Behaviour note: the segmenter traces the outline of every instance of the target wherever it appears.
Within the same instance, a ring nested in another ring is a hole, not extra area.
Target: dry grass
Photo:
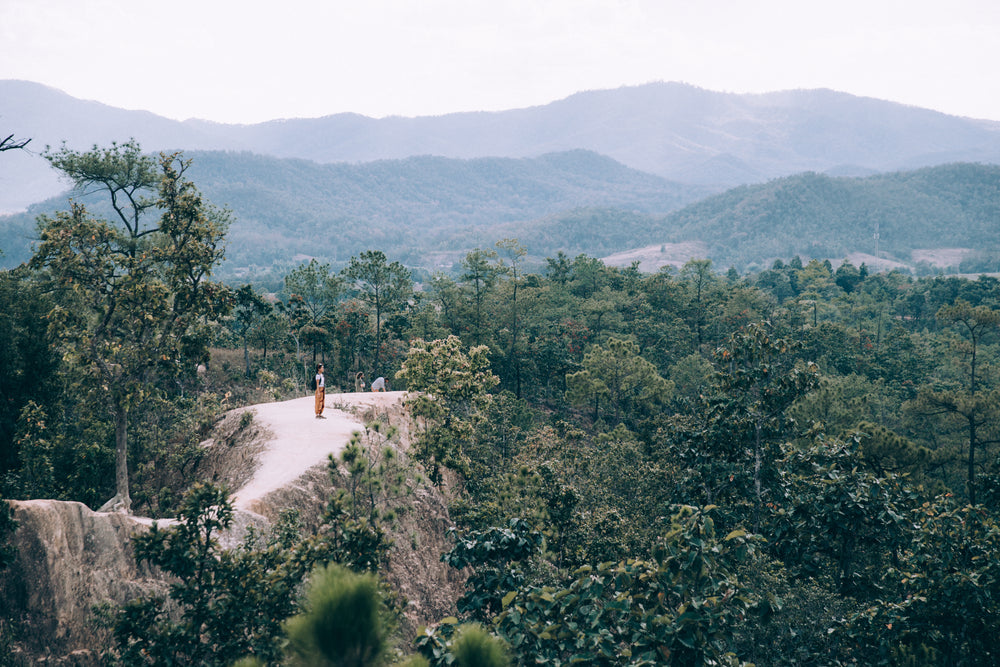
[[[607,266],[627,267],[638,260],[640,272],[654,273],[664,266],[671,266],[678,269],[692,259],[704,258],[707,252],[707,247],[699,242],[686,242],[682,243],[668,243],[647,246],[610,255],[601,259]]]
[[[965,248],[940,248],[936,249],[927,249],[915,250],[911,253],[912,261],[917,264],[922,261],[926,261],[933,266],[942,267],[955,267],[959,266],[962,260],[974,252],[973,249]]]

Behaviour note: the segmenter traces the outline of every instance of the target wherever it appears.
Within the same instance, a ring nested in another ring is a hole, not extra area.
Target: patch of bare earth
[[[665,266],[670,266],[678,269],[692,259],[704,258],[707,253],[707,246],[700,242],[684,242],[682,243],[667,243],[647,246],[617,253],[602,258],[602,262],[608,266],[627,267],[635,262],[639,262],[639,270],[646,273],[655,273]]]
[[[936,249],[924,249],[912,251],[911,256],[914,263],[925,261],[933,266],[942,267],[957,267],[967,257],[975,251],[968,248],[938,248]]]
[[[880,272],[898,270],[906,271],[910,269],[910,265],[887,257],[880,258],[870,254],[865,253],[855,252],[847,255],[844,260],[850,262],[854,267],[860,267],[863,263],[870,272]],[[832,266],[839,267],[842,262],[831,261]]]

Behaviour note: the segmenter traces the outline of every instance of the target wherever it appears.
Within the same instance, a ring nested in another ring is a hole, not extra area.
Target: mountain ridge
[[[188,173],[209,201],[232,209],[235,221],[227,237],[226,261],[220,270],[229,279],[270,273],[279,276],[310,256],[339,266],[361,251],[377,248],[414,269],[447,270],[476,247],[488,248],[502,238],[518,238],[534,267],[560,252],[570,256],[613,257],[612,262],[639,260],[646,266],[684,263],[683,251],[713,260],[717,267],[753,271],[794,255],[836,261],[861,253],[874,256],[873,232],[881,229],[880,265],[931,271],[942,248],[964,249],[954,270],[1000,272],[997,226],[1000,215],[1000,165],[961,163],[860,177],[832,176],[812,171],[714,193],[640,172],[590,151],[572,151],[533,158],[483,158],[460,160],[430,156],[356,164],[320,164],[303,160],[214,151],[189,153],[193,161]],[[35,216],[66,207],[65,197],[32,206],[28,213],[0,218],[0,265],[12,266],[29,258]],[[79,198],[94,214],[106,216],[97,202]],[[646,247],[645,259],[629,253]]]
[[[1000,212],[1000,166],[969,163],[955,163],[857,178],[835,177],[810,171],[761,184],[742,186],[711,196],[668,214],[662,222],[672,241],[702,240],[707,244],[706,255],[722,265],[735,265],[741,268],[765,268],[768,260],[785,259],[797,254],[810,258],[843,258],[859,252],[874,253],[874,233],[880,233],[880,258],[912,266],[920,263],[920,251],[944,248],[966,248],[971,262],[978,262],[972,271],[1000,271],[1000,246],[997,235]]]
[[[601,153],[629,167],[679,182],[721,188],[760,182],[804,171],[851,168],[861,171],[896,171],[955,161],[1000,163],[1000,122],[963,118],[910,106],[823,89],[753,94],[718,93],[686,84],[657,83],[577,93],[549,104],[503,111],[453,113],[439,116],[371,118],[350,112],[309,119],[284,119],[249,125],[229,125],[200,120],[172,121],[144,111],[128,111],[76,99],[57,90],[27,81],[0,81],[0,118],[20,137],[33,138],[32,149],[66,142],[76,150],[135,137],[146,150],[245,150],[276,157],[301,158],[323,163],[362,162],[425,155],[456,158],[497,157],[521,158],[578,149]],[[60,192],[61,184],[39,155],[19,154],[0,160],[0,212],[19,210]]]
[[[318,256],[326,261],[341,262],[356,253],[375,246],[411,265],[425,265],[428,250],[468,248],[476,244],[493,245],[492,231],[587,206],[633,212],[646,217],[660,216],[713,192],[706,188],[681,185],[622,165],[609,158],[589,151],[579,150],[527,158],[478,158],[465,160],[428,156],[353,164],[321,164],[301,159],[277,158],[246,152],[194,151],[184,154],[193,160],[188,174],[210,202],[231,208],[236,217],[227,239],[227,263],[233,267],[285,265],[298,255]],[[27,212],[0,218],[0,265],[12,266],[27,259],[36,216],[68,207],[65,195],[30,206]],[[107,216],[100,199],[75,196],[94,214]],[[580,251],[606,247],[589,245]]]

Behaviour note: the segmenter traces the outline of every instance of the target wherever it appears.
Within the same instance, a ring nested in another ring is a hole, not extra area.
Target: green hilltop
[[[754,186],[743,186],[706,199],[667,216],[662,226],[671,241],[699,240],[709,245],[707,255],[719,264],[750,268],[770,263],[770,259],[800,255],[809,258],[841,259],[857,253],[874,255],[876,229],[879,235],[880,256],[892,262],[918,264],[921,251],[960,248],[969,250],[969,261],[978,263],[974,271],[994,271],[999,248],[997,232],[1000,221],[1000,166],[975,164],[953,164],[861,178],[837,178],[814,173],[805,173]]]
[[[505,158],[453,159],[427,156],[356,164],[326,164],[232,152],[193,152],[190,174],[211,202],[231,209],[235,220],[228,236],[223,275],[280,271],[310,257],[338,264],[364,249],[376,247],[409,266],[444,270],[474,247],[489,247],[502,238],[518,238],[535,262],[560,253],[604,257],[646,246],[662,250],[663,244],[686,244],[718,267],[765,268],[775,259],[793,256],[834,260],[867,255],[874,263],[876,228],[880,236],[879,254],[885,265],[915,268],[936,251],[957,249],[962,265],[938,261],[945,269],[995,272],[999,251],[996,231],[1000,215],[1000,166],[963,163],[857,178],[804,173],[714,194],[708,188],[679,184],[628,167],[593,152],[580,150],[519,159]],[[65,197],[35,205],[25,213],[1,218],[0,242],[6,267],[27,260],[37,214],[65,208]]]

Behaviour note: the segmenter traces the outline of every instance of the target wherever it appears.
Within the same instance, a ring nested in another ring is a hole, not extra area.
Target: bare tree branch
[[[32,139],[14,139],[14,135],[10,134],[5,138],[0,141],[0,152],[10,150],[23,149]]]

